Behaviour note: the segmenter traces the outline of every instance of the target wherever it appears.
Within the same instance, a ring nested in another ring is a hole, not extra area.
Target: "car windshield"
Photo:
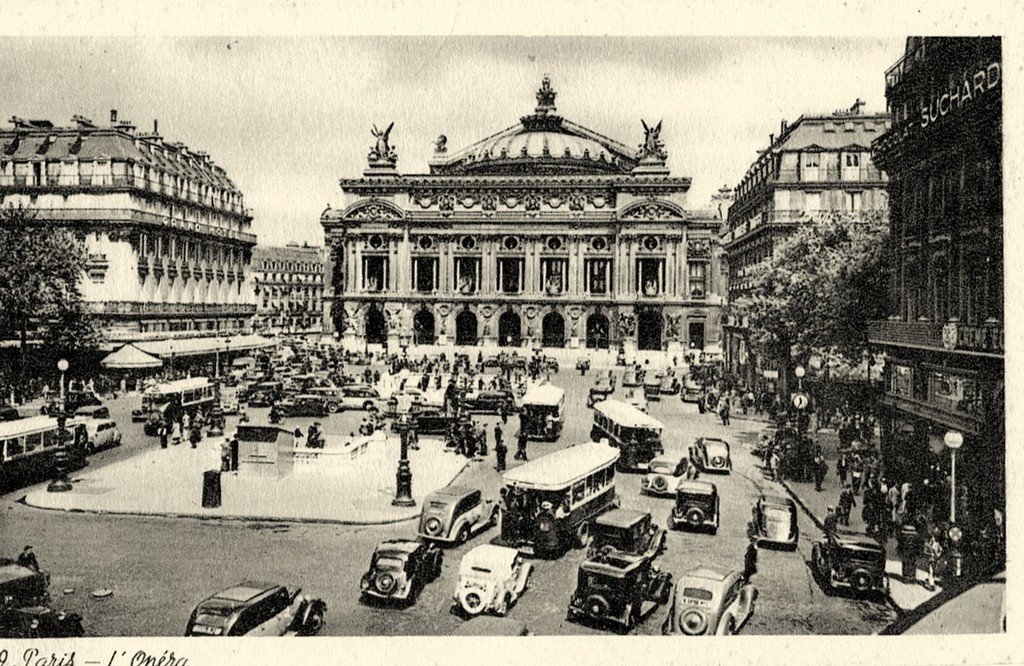
[[[690,587],[684,587],[682,593],[684,597],[692,599],[707,601],[712,600],[713,596],[712,592],[702,588]]]
[[[790,520],[790,514],[789,510],[781,507],[771,507],[771,506],[764,509],[763,514],[765,521],[771,523],[788,523]]]
[[[883,552],[875,552],[864,550],[842,549],[842,558],[848,561],[867,564],[884,566],[885,557]]]
[[[630,532],[624,530],[595,524],[592,529],[593,537],[593,546],[599,548],[606,545],[612,546],[620,550],[629,550],[631,546]]]
[[[663,462],[655,462],[650,464],[650,471],[655,473],[668,474],[672,474],[674,471],[674,467],[671,463]]]

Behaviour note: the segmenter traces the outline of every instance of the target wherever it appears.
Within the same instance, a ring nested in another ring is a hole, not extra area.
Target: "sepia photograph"
[[[1006,634],[1007,479],[1004,339],[1003,37],[978,31],[813,35],[137,34],[69,34],[0,36],[0,495],[0,664],[153,666],[220,663],[187,637],[311,637],[304,652],[333,637],[504,637],[527,647],[535,637],[606,639],[628,654],[632,635],[671,655],[699,649],[688,636],[859,636],[899,647],[892,637]],[[88,650],[92,638],[149,639],[146,651]]]

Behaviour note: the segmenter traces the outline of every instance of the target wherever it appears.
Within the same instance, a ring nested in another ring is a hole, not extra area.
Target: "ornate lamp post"
[[[962,530],[956,524],[956,463],[957,453],[963,444],[963,436],[960,432],[951,430],[946,433],[943,440],[946,447],[950,450],[951,462],[950,507],[950,528],[948,534],[949,540],[953,547],[952,554],[954,562],[955,574],[958,578],[961,574],[962,556],[959,546],[963,536]]]
[[[60,373],[60,397],[59,410],[57,414],[59,445],[54,458],[54,477],[47,488],[47,492],[64,492],[72,490],[72,485],[67,475],[69,462],[67,449],[68,445],[66,425],[67,413],[66,407],[65,374],[69,367],[67,359],[60,359],[56,365]]]
[[[400,457],[396,477],[396,495],[392,502],[394,506],[410,507],[417,505],[411,494],[412,475],[409,463],[408,454],[409,443],[408,438],[411,425],[408,415],[403,415],[399,420],[397,426],[400,438]]]
[[[801,365],[799,365],[795,368],[794,373],[797,378],[798,384],[798,392],[802,392],[802,380],[806,373],[806,369]]]

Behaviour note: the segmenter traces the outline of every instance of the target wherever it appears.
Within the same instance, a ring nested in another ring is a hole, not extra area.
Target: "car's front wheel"
[[[330,413],[337,413],[339,410],[339,404],[335,402],[331,402],[327,404],[327,411]]]

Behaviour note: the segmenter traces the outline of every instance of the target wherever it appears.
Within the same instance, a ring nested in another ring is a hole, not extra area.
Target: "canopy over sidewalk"
[[[230,337],[213,337],[170,339],[135,343],[137,347],[147,353],[164,359],[175,357],[193,356],[232,351],[245,351],[277,345],[276,340],[256,335],[242,335]]]
[[[102,359],[100,364],[106,369],[141,369],[162,367],[163,363],[160,359],[146,352],[132,344],[128,343]]]

